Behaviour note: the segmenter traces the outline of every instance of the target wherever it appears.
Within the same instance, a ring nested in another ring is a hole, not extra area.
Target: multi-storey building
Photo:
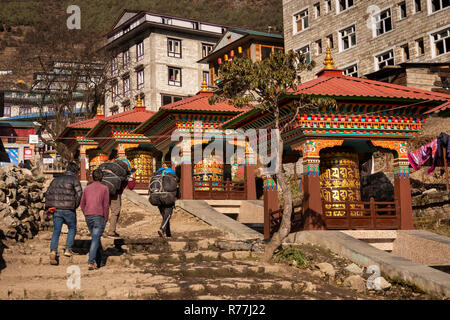
[[[111,55],[111,75],[110,88],[105,97],[105,115],[109,115],[128,110],[135,102],[139,93],[144,104],[148,109],[156,111],[160,106],[174,102],[195,94],[199,91],[204,78],[210,78],[207,64],[198,63],[198,61],[209,54],[218,40],[226,30],[226,26],[221,25],[141,11],[137,12],[124,11],[107,35],[107,42],[106,49]]]
[[[433,62],[448,62],[450,58],[450,2],[446,0],[378,0],[369,1],[357,0],[283,0],[283,10],[285,50],[294,50],[306,54],[308,58],[318,62],[314,70],[302,73],[302,82],[312,79],[319,70],[323,68],[322,64],[327,46],[330,46],[337,67],[344,70],[345,75],[361,76],[378,71],[387,66],[391,66],[406,62],[410,63]]]

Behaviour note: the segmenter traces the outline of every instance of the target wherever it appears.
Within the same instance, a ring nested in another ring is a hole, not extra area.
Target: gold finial
[[[331,55],[331,50],[329,44],[327,47],[325,60],[324,61],[325,69],[334,69],[334,63],[333,59]]]
[[[140,92],[138,95],[137,102],[137,106],[140,107],[142,106],[142,102],[140,96]]]
[[[98,104],[97,111],[97,115],[103,115],[103,110],[100,104]]]
[[[207,76],[203,75],[203,81],[201,87],[201,91],[208,91],[208,86],[206,81],[206,77]]]

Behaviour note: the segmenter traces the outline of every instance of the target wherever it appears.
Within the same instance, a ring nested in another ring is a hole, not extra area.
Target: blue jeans
[[[103,216],[87,215],[89,216],[85,216],[86,222],[92,237],[89,253],[89,257],[88,264],[94,264],[96,261],[98,267],[100,267],[102,263],[102,254],[101,237],[105,228],[106,223]]]
[[[74,239],[76,234],[76,227],[77,223],[76,212],[72,210],[58,209],[53,216],[53,224],[54,228],[51,241],[50,247],[50,251],[54,251],[57,252],[59,239],[63,223],[68,226],[68,233],[66,243],[66,249],[71,249],[74,243]]]

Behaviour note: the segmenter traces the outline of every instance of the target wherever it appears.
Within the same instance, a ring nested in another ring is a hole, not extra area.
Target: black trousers
[[[158,206],[159,211],[162,216],[162,222],[160,228],[164,233],[165,231],[166,236],[170,237],[171,236],[170,225],[170,219],[172,215],[174,206]]]

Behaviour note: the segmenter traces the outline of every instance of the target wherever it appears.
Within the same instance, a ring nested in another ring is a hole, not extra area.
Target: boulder
[[[11,176],[7,176],[6,181],[5,179],[6,188],[10,189],[17,188],[18,184],[18,182],[16,178]]]
[[[377,291],[381,291],[390,289],[392,285],[383,277],[379,276],[381,277],[378,277],[373,280],[373,285],[370,287],[374,290]]]
[[[319,269],[322,272],[327,275],[331,277],[334,277],[336,272],[333,266],[329,263],[323,262],[325,263],[319,263],[314,266]]]
[[[360,275],[363,273],[363,269],[356,265],[356,264],[353,263],[349,265],[344,269],[350,273]]]
[[[349,287],[359,292],[364,292],[366,289],[366,283],[364,279],[360,276],[358,275],[353,275],[348,277],[343,281],[344,286]]]
[[[19,220],[10,216],[5,216],[7,217],[3,218],[2,223],[8,228],[14,228],[18,226],[19,226],[20,222]]]
[[[429,189],[423,192],[422,194],[427,194],[436,193],[437,191],[437,189],[433,188],[431,189]]]

